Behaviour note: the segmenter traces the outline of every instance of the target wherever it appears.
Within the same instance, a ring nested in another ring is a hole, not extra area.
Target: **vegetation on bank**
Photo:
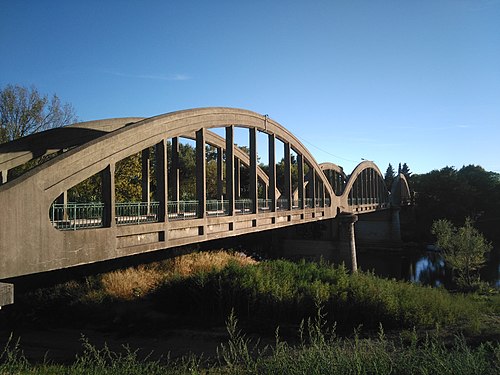
[[[157,332],[169,324],[216,325],[227,323],[230,340],[220,346],[216,358],[189,356],[174,360],[165,355],[161,360],[140,357],[133,348],[117,353],[106,347],[99,349],[84,339],[84,351],[72,364],[61,365],[53,363],[31,364],[23,356],[19,346],[12,342],[0,351],[0,374],[50,374],[55,373],[78,374],[173,374],[222,373],[233,374],[290,373],[340,373],[403,374],[409,373],[498,374],[500,359],[500,345],[486,342],[470,346],[464,337],[483,333],[493,337],[499,334],[500,295],[461,294],[377,277],[369,273],[350,274],[344,267],[304,262],[295,263],[282,260],[257,262],[239,253],[214,252],[191,254],[152,264],[112,272],[35,291],[20,298],[4,317],[7,321],[51,325],[100,323],[108,330],[123,327],[150,327]],[[245,330],[256,331],[268,337],[276,332],[276,344],[267,347],[250,340],[238,330],[235,315],[240,319]],[[144,309],[117,316],[118,309],[142,304]],[[150,310],[155,311],[154,320],[150,320]],[[163,315],[165,320],[157,320],[158,315]],[[285,332],[286,341],[279,333]]]
[[[341,338],[336,335],[334,329],[327,329],[319,309],[316,318],[303,321],[299,330],[300,342],[296,345],[292,346],[281,340],[277,329],[275,344],[263,347],[247,338],[238,328],[234,314],[230,315],[226,325],[229,335],[229,341],[219,346],[216,358],[210,360],[195,356],[189,356],[174,360],[167,356],[159,360],[139,359],[136,351],[127,348],[121,353],[113,352],[106,346],[100,349],[83,339],[84,352],[75,358],[74,363],[63,365],[46,362],[36,365],[29,364],[16,343],[9,343],[0,354],[0,374],[98,374],[120,375],[125,374],[320,374],[447,374],[459,375],[478,374],[487,375],[500,373],[500,343],[484,343],[474,347],[467,344],[463,336],[456,336],[452,344],[446,344],[436,335],[419,339],[415,331],[404,331],[396,340],[388,340],[381,326],[375,338],[360,338],[356,332],[352,338]]]

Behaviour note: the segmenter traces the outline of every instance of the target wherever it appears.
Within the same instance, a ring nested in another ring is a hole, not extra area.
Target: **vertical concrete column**
[[[64,220],[64,221],[68,220],[67,205],[68,202],[67,197],[67,191],[65,191],[56,199],[55,203],[63,205],[63,210],[62,215],[61,217],[53,218],[56,220]]]
[[[6,183],[8,179],[8,170],[4,170],[0,171],[0,185]]]
[[[165,139],[156,144],[155,148],[156,158],[156,199],[159,203],[158,214],[158,222],[165,222],[168,214],[167,215],[168,209],[167,210],[168,200],[168,188],[167,165],[167,144]],[[151,212],[148,207],[148,213]],[[149,199],[148,201],[148,206],[149,208]]]
[[[286,208],[291,211],[292,205],[293,194],[292,190],[291,171],[291,151],[289,142],[284,142],[284,171],[285,179],[284,183],[285,197],[287,199],[287,203]]]
[[[250,148],[250,164],[249,169],[250,181],[249,185],[250,199],[252,200],[252,204],[251,209],[253,213],[258,213],[258,188],[257,165],[257,132],[256,128],[249,128]]]
[[[304,204],[304,164],[303,155],[299,154],[297,154],[298,172],[298,186],[299,208],[303,209],[305,207]]]
[[[241,185],[240,186],[241,180],[240,172],[241,170],[241,163],[239,158],[235,157],[234,158],[234,199],[236,200],[240,199]]]
[[[319,196],[321,200],[321,207],[324,207],[325,205],[325,194],[324,183],[321,181],[319,181]]]
[[[234,126],[229,126],[225,128],[226,144],[226,200],[228,200],[228,215],[234,215],[235,204],[234,199],[234,189],[235,191],[234,182]]]
[[[223,198],[223,150],[221,147],[217,147],[217,200],[222,200]]]
[[[142,189],[142,202],[147,202],[148,206],[148,214],[150,211],[150,183],[151,179],[150,172],[150,149],[149,148],[142,150],[141,157],[141,161],[142,181],[141,185]]]
[[[341,227],[339,233],[339,243],[341,259],[345,262],[346,266],[353,272],[357,272],[357,257],[355,241],[355,230],[354,225],[357,220],[357,216],[351,213],[342,213],[337,216],[337,218]]]
[[[205,139],[205,128],[196,131],[196,193],[198,204],[198,217],[202,218],[205,217],[206,211],[206,162]]]
[[[172,140],[171,171],[170,182],[172,189],[172,200],[178,202],[180,193],[179,184],[179,141],[178,137],[174,137]]]
[[[308,186],[310,193],[310,197],[312,200],[312,208],[316,207],[316,174],[313,168],[311,166],[309,170],[310,172],[310,180]]]
[[[399,206],[392,206],[391,209],[391,237],[392,241],[396,241],[397,242],[401,241],[401,236],[400,215],[400,210],[401,210]]]
[[[268,134],[268,152],[269,174],[269,188],[268,192],[270,201],[270,210],[275,213],[276,209],[276,166],[275,143],[275,134]]]
[[[4,306],[15,303],[14,302],[14,288],[13,284],[7,283],[0,283],[0,309]]]
[[[114,227],[116,223],[115,222],[115,182],[114,178],[115,170],[115,164],[110,164],[101,172],[102,180],[102,200],[104,204],[104,210],[102,220],[103,227]]]

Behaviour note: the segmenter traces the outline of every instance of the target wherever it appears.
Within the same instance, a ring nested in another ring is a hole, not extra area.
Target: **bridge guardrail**
[[[139,224],[158,221],[158,216],[159,202],[123,202],[121,203],[116,203],[115,205],[116,221],[117,225]]]
[[[92,228],[98,228],[103,226],[103,221],[102,220],[104,209],[104,204],[99,202],[91,203],[81,203],[70,202],[61,204],[53,203],[50,209],[50,219],[53,226],[59,230],[74,230]]]

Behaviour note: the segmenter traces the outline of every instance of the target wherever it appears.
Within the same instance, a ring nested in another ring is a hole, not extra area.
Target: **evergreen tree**
[[[387,189],[389,189],[390,190],[396,174],[390,162],[386,171],[384,178]]]

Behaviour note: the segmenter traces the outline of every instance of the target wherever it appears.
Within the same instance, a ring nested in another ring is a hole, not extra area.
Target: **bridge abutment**
[[[359,215],[359,220],[356,226],[356,237],[358,244],[365,246],[388,246],[401,243],[400,209],[397,207],[393,207],[388,210],[377,211],[370,213]]]
[[[14,288],[13,284],[4,283],[0,283],[0,309],[4,306],[15,303],[14,302]]]

